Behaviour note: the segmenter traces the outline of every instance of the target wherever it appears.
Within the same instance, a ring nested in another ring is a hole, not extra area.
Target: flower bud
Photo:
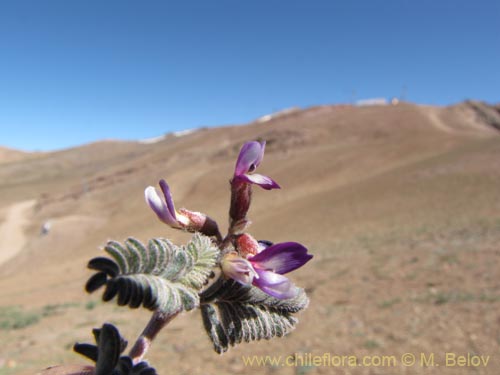
[[[245,233],[238,237],[236,243],[237,241],[237,247],[241,256],[247,258],[248,256],[252,256],[258,254],[260,247],[260,246],[257,240],[253,238],[250,234]]]
[[[191,232],[199,232],[205,235],[210,236],[216,236],[220,235],[217,223],[212,219],[208,216],[202,213],[198,212],[191,211],[184,208],[178,209],[178,214],[177,216],[178,220],[185,229]]]
[[[165,180],[160,180],[159,184],[162,191],[164,200],[159,196],[155,188],[151,186],[147,187],[145,191],[145,198],[147,203],[162,222],[174,228],[186,230],[190,232],[200,232],[205,235],[210,236],[215,236],[220,240],[221,236],[216,222],[205,214],[188,210],[183,208],[177,211],[175,207],[169,187]]]

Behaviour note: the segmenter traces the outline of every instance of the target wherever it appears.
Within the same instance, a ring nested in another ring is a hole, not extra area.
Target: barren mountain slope
[[[0,358],[16,360],[12,373],[28,372],[62,361],[78,362],[79,358],[67,350],[74,341],[89,341],[91,328],[111,319],[131,341],[149,318],[147,311],[132,312],[99,303],[98,296],[85,295],[82,289],[89,272],[84,268],[89,258],[100,254],[99,248],[110,238],[122,240],[131,235],[144,241],[153,236],[166,236],[177,242],[188,240],[189,235],[173,231],[157,221],[144,202],[143,189],[164,177],[170,184],[176,205],[210,214],[225,230],[229,195],[228,184],[241,143],[250,139],[266,139],[266,154],[259,172],[273,177],[283,189],[269,192],[256,188],[250,216],[254,223],[250,230],[256,237],[276,241],[297,241],[305,244],[316,255],[312,262],[291,277],[310,291],[311,303],[295,332],[285,339],[277,339],[265,344],[244,344],[221,357],[213,353],[199,322],[191,316],[182,316],[164,331],[148,357],[161,374],[298,373],[296,368],[245,368],[240,356],[258,354],[289,355],[297,352],[351,354],[400,354],[404,352],[441,351],[491,353],[499,351],[497,324],[500,296],[497,272],[500,249],[500,139],[494,126],[469,102],[454,107],[440,108],[406,104],[376,107],[324,106],[284,114],[268,121],[241,126],[201,130],[182,137],[169,137],[155,144],[121,143],[100,143],[45,155],[35,160],[13,162],[0,166],[0,203],[4,207],[26,199],[37,199],[26,232],[27,244],[19,255],[0,266],[0,309],[17,309],[39,315],[39,321],[24,328],[0,330]],[[500,368],[500,358],[492,359],[492,364],[476,372],[489,374]],[[309,368],[311,374],[344,373],[345,369]],[[40,225],[49,219],[53,226],[48,236],[39,236]],[[446,373],[435,369],[414,368],[414,373]],[[454,369],[453,374],[468,373]]]
[[[0,165],[6,163],[19,160],[26,158],[30,156],[30,154],[22,151],[12,149],[5,147],[0,146]]]

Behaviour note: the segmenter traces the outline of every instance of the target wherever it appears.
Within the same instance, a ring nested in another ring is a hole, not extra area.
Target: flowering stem
[[[252,191],[251,184],[239,181],[233,179],[231,182],[231,200],[229,213],[230,219],[230,231],[238,221],[245,219],[251,203]]]
[[[165,326],[181,312],[179,311],[168,314],[163,312],[155,311],[147,325],[139,337],[130,351],[129,355],[132,359],[135,364],[139,363],[143,358],[151,345],[153,340],[160,331]]]

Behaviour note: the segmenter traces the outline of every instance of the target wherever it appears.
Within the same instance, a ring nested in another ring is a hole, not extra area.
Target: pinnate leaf
[[[291,299],[278,299],[266,294],[254,286],[243,285],[235,281],[221,279],[201,294],[201,310],[204,326],[216,352],[221,353],[227,351],[230,346],[235,346],[243,341],[247,342],[264,339],[270,339],[274,337],[281,337],[293,330],[299,320],[291,315],[307,307],[309,301],[303,289],[298,289],[298,295]]]
[[[167,313],[172,313],[184,310],[188,311],[200,305],[198,293],[207,281],[216,263],[219,252],[218,248],[214,246],[209,238],[200,234],[195,234],[190,242],[185,246],[179,247],[174,245],[166,239],[158,238],[150,240],[147,247],[137,240],[132,238],[127,239],[123,245],[115,241],[109,241],[104,250],[109,254],[111,258],[99,257],[90,260],[88,268],[98,271],[87,281],[86,290],[91,293],[104,286],[103,300],[108,301],[116,297],[117,303],[122,306],[126,305],[132,308],[144,307],[151,310],[157,310]]]

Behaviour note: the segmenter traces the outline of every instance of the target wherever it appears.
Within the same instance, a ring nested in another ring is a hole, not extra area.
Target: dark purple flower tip
[[[239,176],[244,174],[253,172],[260,164],[263,158],[265,149],[265,141],[261,143],[254,141],[246,142],[242,147],[239,154],[236,165],[234,175]]]
[[[164,196],[166,204],[167,204],[168,210],[173,217],[176,217],[176,212],[172,197],[169,186],[164,179],[159,180],[159,184]]]
[[[281,299],[287,299],[295,297],[297,294],[297,289],[293,283],[286,277],[271,271],[268,271],[256,269],[258,276],[253,279],[253,284],[266,293],[276,298]]]
[[[302,266],[310,260],[313,256],[307,253],[307,248],[300,244],[295,242],[286,242],[273,245],[266,248],[256,255],[248,258],[248,259],[256,269],[271,271],[280,274],[284,274],[292,271]]]
[[[263,251],[265,249],[273,245],[273,242],[266,240],[258,240],[259,248],[259,253]]]
[[[150,186],[145,189],[145,198],[146,202],[149,206],[155,213],[161,221],[173,227],[179,227],[179,225],[176,218],[176,214],[172,198],[168,186],[164,180],[160,180],[160,186],[164,195],[165,201],[162,200],[154,187]]]

